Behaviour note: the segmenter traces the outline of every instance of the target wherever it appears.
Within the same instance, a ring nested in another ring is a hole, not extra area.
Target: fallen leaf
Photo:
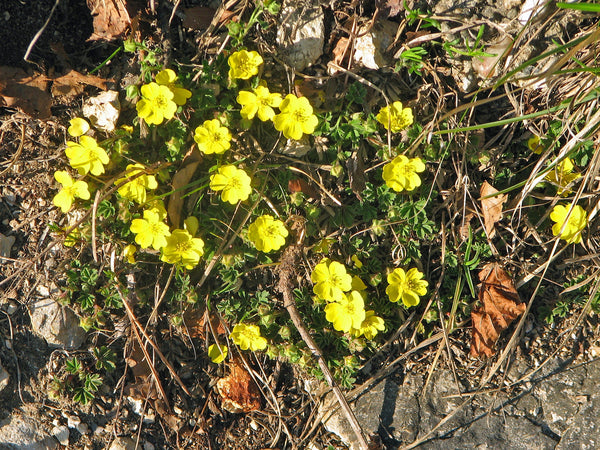
[[[232,413],[248,412],[257,410],[261,407],[260,396],[260,391],[248,372],[243,366],[236,362],[229,365],[231,371],[228,376],[217,381],[216,387],[222,401],[222,408]]]
[[[349,52],[349,38],[343,37],[338,40],[338,41],[332,51],[333,57],[333,62],[339,66],[343,66],[345,61],[347,63]]]
[[[38,119],[45,119],[51,116],[51,97],[47,90],[48,82],[48,78],[43,75],[35,75],[31,76],[21,69],[7,66],[0,66],[0,106],[18,109],[31,116]]]
[[[484,221],[485,230],[489,238],[493,237],[495,233],[494,225],[502,218],[502,206],[507,200],[507,194],[500,195],[496,195],[499,191],[497,190],[486,181],[485,180],[480,189],[480,199]]]
[[[207,335],[211,336],[211,327],[213,332],[220,336],[227,334],[225,327],[216,314],[212,314],[210,317],[210,327],[208,322],[209,316],[208,308],[203,311],[196,309],[187,309],[184,314],[184,321],[191,337],[202,339],[206,338]]]
[[[476,357],[494,355],[494,346],[501,332],[509,326],[511,322],[525,312],[526,305],[520,302],[518,293],[511,278],[498,263],[486,264],[479,272],[481,283],[479,294],[479,302],[482,304],[471,311],[472,325],[472,338],[470,355]]]
[[[107,80],[93,75],[84,75],[74,70],[72,70],[64,75],[57,78],[53,79],[52,92],[53,96],[62,96],[73,97],[83,93],[85,86],[90,85],[106,91],[107,85]]]
[[[112,40],[121,36],[131,24],[130,16],[126,6],[126,0],[87,0],[87,5],[90,10],[93,20],[93,27],[94,31],[88,40],[92,41],[97,40]]]
[[[297,178],[299,179],[293,179],[288,182],[288,188],[291,193],[301,192],[308,197],[316,200],[320,198],[319,191],[303,179]]]
[[[179,228],[181,221],[181,215],[183,207],[183,199],[184,189],[191,179],[198,165],[202,159],[202,155],[196,147],[187,153],[180,168],[173,177],[172,183],[172,187],[174,191],[169,198],[168,207],[168,216],[172,226],[175,228]]]

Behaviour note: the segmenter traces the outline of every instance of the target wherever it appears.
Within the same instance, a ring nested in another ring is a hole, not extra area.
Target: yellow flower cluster
[[[336,261],[332,261],[328,258],[324,258],[315,267],[311,274],[311,280],[314,284],[313,291],[320,299],[330,302],[325,307],[326,320],[332,323],[335,330],[343,332],[348,332],[355,337],[359,337],[363,335],[368,339],[373,339],[378,332],[385,329],[384,320],[376,316],[374,311],[365,311],[365,304],[362,291],[367,288],[359,277],[349,275],[344,265]]]
[[[318,124],[318,120],[309,101],[306,97],[298,97],[293,94],[287,94],[284,100],[280,93],[271,93],[263,80],[258,86],[250,91],[244,89],[239,92],[236,100],[242,107],[240,114],[245,120],[252,120],[256,115],[262,121],[272,121],[276,130],[281,131],[287,139],[300,140],[304,134],[312,134]],[[244,50],[234,53],[229,57],[228,62],[230,68],[229,75],[231,79],[249,79],[258,73],[263,61],[262,57],[255,51],[250,52]],[[274,108],[279,108],[279,114],[275,112]]]
[[[238,345],[242,350],[246,350],[250,349],[251,351],[264,350],[267,346],[267,342],[265,338],[261,336],[260,328],[256,325],[252,325],[240,323],[235,325],[230,335],[230,337],[236,345]]]

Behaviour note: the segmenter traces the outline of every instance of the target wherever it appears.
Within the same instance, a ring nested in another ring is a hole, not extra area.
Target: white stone
[[[120,112],[120,104],[117,91],[110,90],[84,100],[82,108],[83,115],[89,119],[91,123],[96,129],[109,133],[114,131]]]
[[[398,23],[385,20],[377,21],[368,32],[366,28],[361,28],[358,33],[359,37],[355,40],[353,58],[355,63],[364,67],[376,70],[384,66],[389,65],[389,62],[384,55],[385,50],[393,43],[398,27]]]
[[[79,417],[75,415],[66,415],[67,420],[67,424],[68,428],[76,429],[76,428],[80,425],[81,421]]]
[[[6,419],[0,422],[0,448],[8,448],[34,450],[54,450],[59,446],[58,441],[52,436],[44,434],[41,425],[31,417],[21,416],[16,412]],[[9,444],[8,447],[3,444]]]
[[[324,43],[324,12],[318,0],[307,1],[300,4],[294,0],[285,0],[282,6],[278,21],[277,42],[280,47],[282,58],[297,71],[301,71],[316,62],[322,54]]]
[[[12,247],[16,240],[14,236],[6,236],[0,232],[0,263],[4,262],[4,258],[3,260],[2,257],[10,258]]]
[[[52,430],[52,435],[58,440],[60,444],[64,446],[68,446],[69,444],[69,431],[68,427],[64,426],[55,426]]]

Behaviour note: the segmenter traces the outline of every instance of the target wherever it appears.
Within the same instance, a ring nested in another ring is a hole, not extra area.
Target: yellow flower
[[[164,119],[170,120],[174,115],[177,109],[177,105],[173,99],[175,94],[166,86],[152,82],[141,87],[141,98],[136,105],[136,109],[139,117],[144,119],[149,124],[153,124],[158,125],[162,123]]]
[[[217,344],[211,344],[208,349],[208,355],[213,363],[218,364],[224,361],[228,354],[228,350],[226,346]]]
[[[562,161],[556,165],[554,169],[547,173],[545,179],[557,185],[558,185],[558,195],[567,195],[571,192],[567,187],[571,182],[581,177],[581,173],[573,172],[574,166],[571,159],[567,157]]]
[[[257,114],[261,121],[265,121],[272,120],[275,115],[273,108],[275,107],[279,107],[282,101],[281,93],[270,93],[268,88],[265,86],[258,86],[253,92],[245,91],[239,91],[236,101],[243,107],[240,112],[242,117],[249,120],[253,119]]]
[[[69,121],[70,125],[67,130],[68,134],[74,137],[78,137],[83,135],[89,131],[90,127],[89,123],[85,119],[81,118],[74,118]]]
[[[540,137],[536,135],[532,136],[529,140],[528,138],[527,144],[528,148],[534,153],[537,154],[541,154],[543,150],[543,147],[540,142]]]
[[[255,220],[248,228],[248,238],[258,250],[267,253],[281,248],[285,243],[285,239],[289,234],[283,222],[269,215],[262,215]]]
[[[288,94],[279,106],[281,112],[272,118],[274,126],[277,130],[282,132],[286,138],[298,140],[302,138],[303,133],[309,134],[313,133],[318,123],[318,119],[313,113],[313,109],[308,99],[304,97],[299,98],[292,94]]]
[[[230,142],[232,137],[227,127],[221,126],[221,123],[216,119],[211,120],[207,120],[200,126],[195,129],[194,139],[198,146],[199,150],[206,154],[219,154],[223,153],[230,148]]]
[[[315,267],[311,274],[311,280],[314,284],[313,291],[318,297],[327,301],[340,301],[345,297],[343,293],[349,291],[352,287],[352,276],[346,273],[346,269],[344,265],[335,261],[331,261],[327,258],[323,258]]]
[[[428,282],[422,279],[424,274],[414,267],[405,272],[402,268],[397,268],[386,277],[389,285],[386,289],[386,293],[392,302],[396,302],[401,299],[406,307],[417,306],[420,300],[419,297],[425,295],[427,291]]]
[[[129,230],[135,234],[136,234],[135,241],[143,249],[152,246],[155,250],[159,250],[167,244],[166,237],[170,235],[169,229],[168,225],[162,222],[158,212],[151,210],[145,210],[143,214],[143,219],[133,219]]]
[[[228,64],[230,68],[229,73],[229,77],[232,79],[248,79],[257,74],[260,66],[263,62],[262,58],[256,51],[252,51],[240,50],[242,51],[234,52],[228,59]]]
[[[350,330],[350,334],[355,337],[359,337],[363,334],[367,339],[372,340],[378,333],[378,331],[383,331],[385,328],[384,320],[380,317],[376,316],[374,311],[371,310],[366,312],[365,318],[359,328],[353,328]]]
[[[401,102],[397,101],[390,105],[385,107],[380,110],[376,117],[376,120],[381,123],[384,127],[392,132],[397,132],[401,131],[409,126],[413,123],[413,114],[411,108],[403,108]]]
[[[168,87],[173,94],[173,98],[172,99],[176,104],[181,106],[185,104],[188,98],[192,95],[190,91],[181,87],[181,85],[176,83],[177,79],[176,73],[171,69],[164,69],[156,75],[155,79],[156,83],[160,86],[164,86]]]
[[[204,253],[204,241],[199,238],[194,238],[187,230],[176,229],[166,238],[167,244],[162,249],[161,260],[168,263],[185,267],[187,269],[193,269],[199,262],[201,257]]]
[[[140,204],[145,203],[147,194],[145,189],[155,189],[158,187],[158,183],[153,175],[142,174],[140,175],[118,188],[118,193],[123,197],[135,201]],[[126,177],[117,180],[114,184],[118,185],[137,175],[141,172],[145,172],[145,167],[140,164],[127,165],[126,172]]]
[[[135,254],[137,250],[135,246],[136,245],[130,244],[124,248],[123,253],[123,257],[125,257],[128,263],[133,264],[137,263],[136,262],[135,258]]]
[[[72,247],[79,243],[81,239],[81,233],[79,229],[75,228],[67,234],[66,235],[63,244],[66,247]],[[65,232],[73,226],[71,225],[67,225],[69,226],[64,227]]]
[[[56,171],[54,174],[55,179],[62,185],[62,189],[53,197],[53,204],[61,209],[64,214],[69,211],[75,198],[80,198],[86,200],[90,198],[90,194],[88,188],[88,184],[82,180],[74,181],[66,171]]]
[[[210,188],[216,191],[221,191],[221,199],[232,204],[236,204],[239,201],[246,201],[251,191],[251,180],[244,170],[236,168],[234,165],[226,165],[220,167],[217,173],[210,177]]]
[[[383,167],[383,178],[388,186],[397,192],[404,190],[411,191],[422,184],[418,173],[425,171],[425,165],[419,157],[410,159],[403,155],[399,155]]]
[[[355,275],[355,276],[352,277],[352,285],[351,289],[354,290],[360,291],[364,291],[367,287],[364,283],[359,277]]]
[[[167,216],[167,212],[163,201],[159,198],[155,198],[150,200],[144,205],[146,209],[153,211],[159,215],[159,220],[164,221]]]
[[[80,175],[84,175],[89,172],[95,175],[100,175],[104,173],[104,165],[109,163],[109,158],[105,150],[99,146],[94,138],[87,136],[81,136],[78,144],[77,142],[67,141],[67,148],[65,152],[69,160],[70,165],[80,173]]]
[[[581,233],[587,225],[587,213],[580,205],[574,205],[564,230],[560,235],[560,239],[565,240],[568,244],[573,243],[580,243],[582,239]],[[564,224],[571,205],[567,204],[568,205],[556,205],[551,212],[550,217],[552,221],[556,222],[552,228],[553,235],[557,237]]]
[[[344,294],[340,301],[330,303],[325,307],[326,319],[333,324],[334,329],[338,331],[348,332],[353,328],[360,328],[366,316],[364,308],[364,301],[360,293],[356,291],[352,291],[346,296]]]
[[[236,345],[238,345],[242,350],[246,350],[250,349],[251,351],[264,350],[267,346],[267,340],[261,336],[260,329],[257,325],[248,325],[241,323],[235,325],[230,335],[230,337]]]

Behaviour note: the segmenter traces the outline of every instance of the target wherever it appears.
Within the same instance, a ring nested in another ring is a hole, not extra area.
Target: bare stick
[[[317,361],[322,372],[338,401],[346,418],[350,424],[358,440],[361,449],[367,450],[368,446],[361,427],[349,405],[329,370],[326,362],[320,349],[304,325],[295,304],[292,293],[293,286],[292,279],[295,273],[296,263],[302,251],[301,245],[290,245],[283,253],[279,269],[279,278],[278,289],[282,294],[284,302],[284,306],[288,312],[296,328],[304,341]]]
[[[34,36],[27,49],[25,54],[23,58],[26,62],[32,62],[28,60],[30,53],[43,32],[48,25],[52,17],[54,12],[60,1],[61,0],[56,0],[54,6],[53,6],[47,19],[42,27]]]

